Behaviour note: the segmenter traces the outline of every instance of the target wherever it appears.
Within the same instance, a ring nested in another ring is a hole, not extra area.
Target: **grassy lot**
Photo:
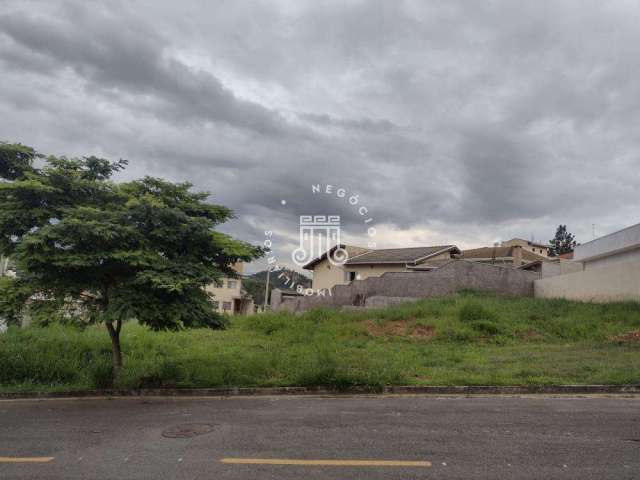
[[[232,319],[228,330],[215,331],[200,329],[177,332],[152,332],[134,323],[126,324],[122,332],[125,366],[115,386],[125,388],[169,386],[186,387],[320,385],[342,388],[352,385],[419,384],[445,385],[602,384],[640,383],[640,303],[622,303],[602,305],[525,298],[512,299],[468,293],[450,297],[431,299],[381,310],[350,312],[318,310],[299,316],[275,313]],[[83,330],[74,327],[57,325],[45,328],[11,329],[0,337],[0,391],[37,390],[67,390],[108,387],[110,380],[110,343],[104,326],[91,326]]]

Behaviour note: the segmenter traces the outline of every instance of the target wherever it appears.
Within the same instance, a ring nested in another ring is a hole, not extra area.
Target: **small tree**
[[[216,231],[216,227],[232,217],[232,211],[222,206],[206,203],[207,194],[192,192],[189,183],[174,183],[151,177],[129,182],[117,183],[111,180],[113,174],[125,168],[127,161],[112,162],[94,157],[74,159],[41,156],[32,149],[22,145],[0,144],[0,217],[0,250],[10,255],[17,268],[18,279],[1,284],[3,298],[12,300],[6,310],[30,302],[45,301],[64,308],[74,303],[96,321],[104,323],[111,339],[114,374],[122,367],[120,333],[123,321],[133,318],[153,329],[177,329],[196,326],[223,327],[223,319],[214,312],[211,299],[202,287],[217,281],[220,277],[234,274],[231,265],[238,261],[250,261],[262,255],[262,250]],[[43,167],[33,166],[37,156],[43,160]]]
[[[561,224],[557,228],[554,238],[550,242],[551,246],[550,253],[551,256],[556,256],[567,253],[571,253],[574,249],[577,244],[573,235],[567,231],[566,225]]]

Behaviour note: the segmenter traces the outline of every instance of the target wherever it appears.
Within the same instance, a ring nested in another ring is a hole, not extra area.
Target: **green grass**
[[[126,324],[122,333],[125,367],[114,385],[118,388],[319,385],[340,389],[355,385],[364,385],[374,389],[390,384],[459,385],[627,384],[640,382],[640,341],[622,341],[616,337],[640,328],[640,304],[628,302],[604,305],[526,298],[506,298],[462,292],[455,296],[431,299],[384,309],[355,312],[317,310],[301,315],[272,313],[232,319],[229,329],[221,331],[199,329],[176,332],[154,332],[134,323]],[[0,391],[38,390],[43,391],[103,388],[110,385],[110,343],[104,326],[92,326],[82,330],[71,326],[53,325],[45,328],[11,329],[0,337]]]

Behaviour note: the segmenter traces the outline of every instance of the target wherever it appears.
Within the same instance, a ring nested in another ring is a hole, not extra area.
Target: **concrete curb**
[[[246,396],[325,396],[348,395],[486,395],[561,394],[570,395],[603,394],[640,394],[640,385],[554,385],[550,386],[387,386],[381,389],[373,387],[359,386],[338,390],[321,387],[284,387],[262,388],[172,388],[113,390],[100,390],[57,392],[18,392],[0,393],[0,399],[26,399],[112,397],[223,397]]]

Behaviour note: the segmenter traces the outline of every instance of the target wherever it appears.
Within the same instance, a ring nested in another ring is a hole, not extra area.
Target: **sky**
[[[96,155],[130,162],[121,180],[147,175],[194,183],[194,189],[211,192],[210,201],[231,207],[237,217],[221,229],[254,244],[263,244],[269,231],[279,264],[291,264],[290,252],[297,247],[300,214],[340,214],[343,242],[364,245],[374,237],[377,248],[453,244],[467,249],[517,237],[547,242],[561,222],[583,242],[640,221],[640,3],[636,1],[348,1],[145,1],[76,2],[0,0],[0,140],[28,144],[43,153],[72,156]],[[264,259],[248,269],[264,268]]]

